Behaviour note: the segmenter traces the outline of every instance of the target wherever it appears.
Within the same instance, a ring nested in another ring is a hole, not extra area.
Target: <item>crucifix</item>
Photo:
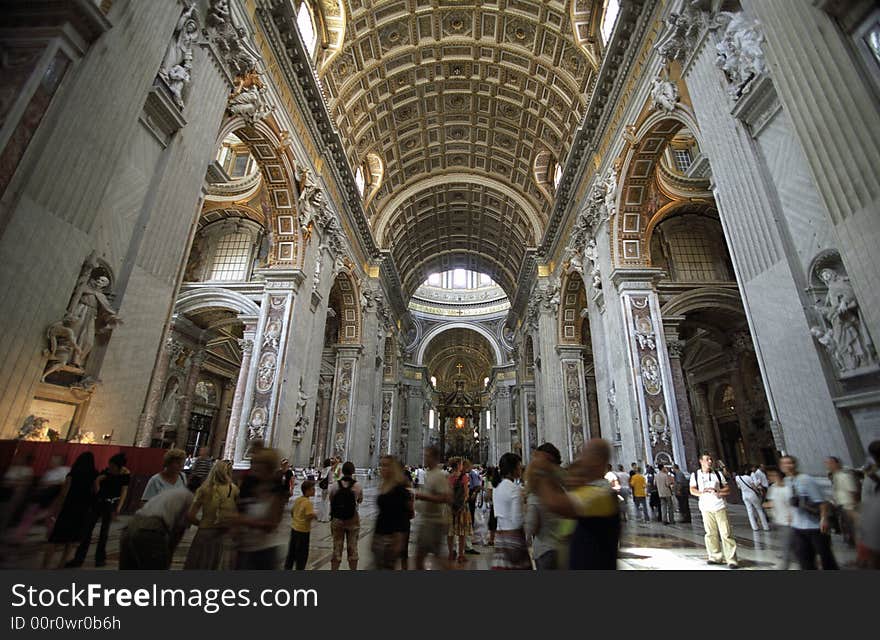
[[[461,371],[463,367],[463,365],[459,363],[459,364],[455,365],[458,370],[458,377],[462,377]]]

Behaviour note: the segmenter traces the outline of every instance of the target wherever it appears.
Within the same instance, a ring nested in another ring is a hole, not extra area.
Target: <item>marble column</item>
[[[652,464],[684,461],[685,457],[677,406],[660,314],[658,296],[652,285],[660,271],[655,269],[632,269],[615,273],[624,313],[626,331],[629,343],[629,355],[646,453],[646,459]]]
[[[869,329],[876,342],[880,335],[880,289],[876,285],[878,269],[874,247],[880,246],[880,226],[876,223],[880,206],[880,112],[876,90],[863,64],[877,65],[876,59],[865,61],[853,49],[867,47],[841,28],[851,17],[846,14],[849,7],[858,8],[856,2],[785,0],[743,0],[742,5],[756,17],[764,36],[763,48],[779,98],[790,117],[791,126],[802,147],[819,193],[834,224],[839,249],[854,287]]]
[[[245,330],[243,339],[238,342],[241,352],[241,364],[230,411],[230,415],[224,448],[223,459],[235,461],[238,443],[245,391],[250,373],[253,348],[254,329],[249,330]]]
[[[537,397],[534,383],[528,383],[519,386],[519,400],[521,407],[524,440],[523,449],[526,461],[530,459],[531,454],[534,449],[541,444],[538,438],[538,418]]]
[[[573,460],[577,458],[590,432],[589,426],[591,419],[586,401],[586,396],[583,382],[585,378],[584,374],[582,354],[585,348],[581,346],[568,346],[558,345],[557,350],[559,355],[563,384],[566,440],[559,442],[564,459]]]
[[[231,412],[231,405],[236,384],[233,380],[227,380],[223,385],[218,410],[219,411],[216,423],[216,431],[212,434],[211,451],[211,456],[217,458],[222,454],[223,448],[220,444],[224,444],[228,434],[229,420]]]
[[[558,309],[548,303],[542,303],[540,307],[537,329],[533,339],[540,356],[540,366],[535,367],[535,381],[538,415],[537,440],[541,442],[551,442],[562,452],[563,461],[569,461],[568,433],[566,428],[565,397],[561,366],[556,349],[558,338]]]
[[[750,91],[734,101],[723,73],[717,66],[716,35],[704,29],[682,65],[682,72],[699,126],[700,149],[710,161],[714,195],[765,385],[771,414],[789,441],[807,471],[818,474],[822,465],[818,451],[846,451],[845,426],[836,410],[807,316],[799,310],[812,306],[803,289],[807,286],[802,259],[797,254],[795,242],[821,232],[821,220],[803,216],[797,200],[783,201],[765,155],[783,148],[792,151],[776,171],[778,182],[783,174],[797,169],[800,149],[791,143],[789,116],[775,95],[780,73],[754,80]],[[808,181],[791,188],[809,194],[814,186]],[[751,2],[760,14],[764,6],[778,3]],[[804,39],[798,47],[810,47],[810,39]],[[815,229],[809,233],[792,233],[806,228]],[[799,9],[791,14],[801,20]]]
[[[328,454],[341,457],[345,460],[351,459],[352,453],[353,429],[355,425],[353,400],[357,391],[359,369],[362,347],[358,345],[337,345],[336,369],[334,376],[334,385],[331,417],[330,422],[333,426],[329,433]]]
[[[313,457],[313,464],[320,467],[328,456],[327,447],[328,434],[331,416],[331,405],[333,389],[332,378],[322,378],[318,387],[318,396],[317,400],[318,410],[314,434],[314,447],[315,453]]]
[[[197,385],[202,363],[204,362],[205,355],[199,346],[198,349],[190,356],[184,390],[184,396],[177,427],[175,442],[176,447],[180,448],[184,448],[186,444],[191,413],[194,400],[195,390]]]
[[[170,363],[179,351],[179,344],[169,334],[164,341],[157,359],[144,408],[139,420],[137,435],[133,444],[137,446],[148,447],[152,440],[158,415],[163,399]]]
[[[669,359],[672,385],[674,392],[684,450],[684,459],[675,461],[684,469],[695,468],[698,458],[696,435],[688,398],[684,373],[682,367],[681,358],[685,342],[679,338],[678,320],[663,318],[663,322]]]

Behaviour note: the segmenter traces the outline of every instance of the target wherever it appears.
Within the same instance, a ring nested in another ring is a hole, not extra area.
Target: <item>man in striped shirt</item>
[[[210,456],[207,447],[201,447],[198,452],[198,456],[192,465],[189,476],[191,478],[198,478],[203,481],[206,479],[213,465],[214,461]]]

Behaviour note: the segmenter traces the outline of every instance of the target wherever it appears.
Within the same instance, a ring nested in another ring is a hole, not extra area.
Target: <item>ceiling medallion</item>
[[[456,127],[449,130],[449,137],[455,140],[462,140],[465,136],[465,130],[461,128]]]
[[[461,110],[465,108],[466,104],[466,101],[464,97],[460,95],[453,95],[448,98],[447,102],[450,108],[457,110]]]

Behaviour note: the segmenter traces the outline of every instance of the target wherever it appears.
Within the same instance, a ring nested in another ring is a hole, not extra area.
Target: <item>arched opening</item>
[[[481,460],[487,451],[481,442],[481,416],[486,409],[484,402],[485,380],[491,376],[492,368],[498,364],[495,350],[487,337],[471,328],[460,326],[428,336],[424,358],[424,364],[429,376],[434,380],[438,398],[437,408],[439,444],[444,457],[463,456],[473,460]]]
[[[313,438],[311,460],[313,464],[320,465],[327,457],[336,453],[333,429],[333,416],[338,413],[340,402],[345,402],[343,397],[348,389],[339,390],[338,386],[351,386],[350,368],[341,372],[343,380],[339,379],[342,366],[340,354],[345,352],[345,348],[359,345],[361,341],[361,320],[360,297],[354,281],[347,271],[342,271],[337,275],[330,292],[324,332],[315,409]]]

